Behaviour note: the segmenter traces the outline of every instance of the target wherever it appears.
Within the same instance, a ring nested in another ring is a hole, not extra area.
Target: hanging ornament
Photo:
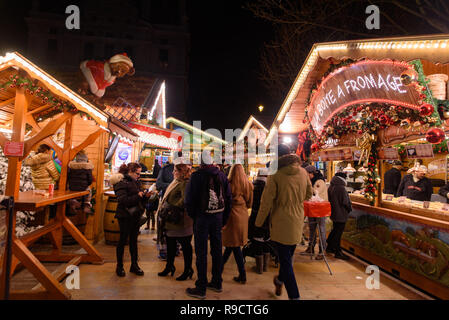
[[[407,86],[410,85],[418,80],[418,75],[416,71],[412,68],[410,68],[406,70],[401,74],[400,79],[402,83],[402,84]]]
[[[434,109],[433,105],[426,103],[422,105],[421,104],[419,111],[420,116],[423,117],[431,115],[434,111]]]
[[[379,118],[379,122],[383,125],[385,125],[390,122],[388,121],[390,120],[388,116],[384,115],[381,115]]]
[[[326,130],[326,131],[328,134],[332,134],[334,131],[335,130],[331,127],[328,127]]]
[[[443,114],[444,119],[449,119],[449,111],[444,111]]]
[[[319,148],[318,144],[315,143],[311,145],[311,149],[312,153],[313,153],[317,152]]]
[[[429,143],[436,144],[441,143],[445,138],[445,134],[443,130],[439,128],[432,128],[428,130],[426,134],[426,139]]]
[[[405,119],[401,121],[400,126],[404,129],[409,129],[410,127],[410,121],[409,119]]]

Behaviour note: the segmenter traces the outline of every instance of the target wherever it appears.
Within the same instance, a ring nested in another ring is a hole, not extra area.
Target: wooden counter
[[[422,209],[386,201],[382,202],[382,207],[376,207],[363,203],[352,201],[353,210],[350,214],[342,239],[341,245],[345,249],[403,280],[404,280],[439,298],[449,299],[449,214],[440,213],[427,209]]]

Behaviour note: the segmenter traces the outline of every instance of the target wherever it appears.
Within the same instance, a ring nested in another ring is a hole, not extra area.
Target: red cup
[[[54,184],[49,184],[49,191],[48,189],[49,195],[53,195],[54,191]]]

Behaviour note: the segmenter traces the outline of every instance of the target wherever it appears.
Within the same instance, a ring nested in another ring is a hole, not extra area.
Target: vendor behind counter
[[[422,165],[417,168],[417,169],[412,171],[412,173],[404,176],[400,184],[396,195],[397,197],[404,196],[412,200],[423,201],[431,201],[433,190],[432,184],[430,180],[424,176],[427,174],[427,167]]]

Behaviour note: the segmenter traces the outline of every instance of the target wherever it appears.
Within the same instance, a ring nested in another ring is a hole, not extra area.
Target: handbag
[[[140,218],[140,216],[144,213],[144,209],[145,210],[140,202],[136,206],[129,208],[127,208],[127,210],[131,217],[136,218]]]
[[[170,205],[169,203],[165,202],[162,206],[159,214],[161,218],[167,222],[177,225],[181,224],[183,221],[184,213],[184,209],[176,206]]]

